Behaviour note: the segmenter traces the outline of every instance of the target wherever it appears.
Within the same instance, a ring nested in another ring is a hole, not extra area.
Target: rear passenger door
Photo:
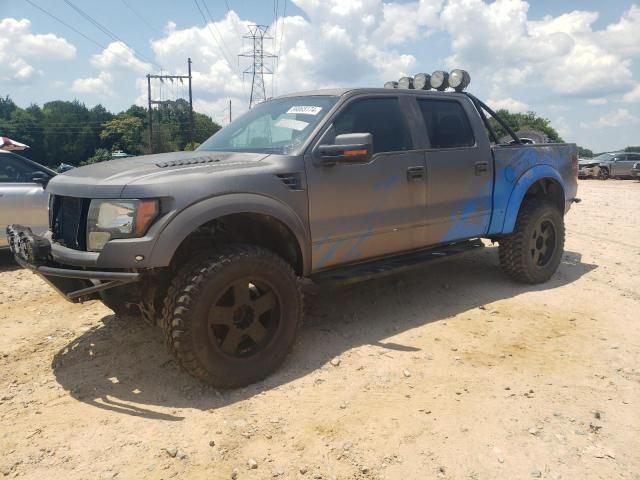
[[[493,161],[489,145],[481,119],[470,102],[464,98],[428,98],[416,98],[426,131],[429,144],[425,152],[427,179],[426,234],[428,245],[432,245],[481,236],[488,231],[492,209],[493,173]],[[484,134],[475,136],[474,131]]]

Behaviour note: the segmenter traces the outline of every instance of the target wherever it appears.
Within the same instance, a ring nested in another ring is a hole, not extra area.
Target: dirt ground
[[[307,314],[300,338],[282,369],[264,382],[236,391],[220,392],[201,386],[182,373],[165,349],[159,330],[139,323],[120,320],[98,302],[74,306],[61,299],[33,274],[13,267],[5,254],[0,272],[0,478],[66,479],[262,479],[266,478],[301,479],[536,479],[640,479],[640,185],[639,181],[581,181],[579,195],[584,200],[568,214],[566,252],[558,273],[545,286],[514,285],[501,274],[494,247],[420,271],[307,295]]]

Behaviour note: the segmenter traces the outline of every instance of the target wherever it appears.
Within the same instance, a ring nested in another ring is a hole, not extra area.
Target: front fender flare
[[[517,218],[521,205],[528,190],[535,182],[546,178],[550,178],[558,182],[562,188],[566,203],[566,191],[564,183],[558,171],[550,165],[536,165],[523,173],[515,183],[510,196],[505,214],[502,230],[503,235],[513,232]]]
[[[177,213],[160,233],[151,253],[150,265],[159,266],[168,266],[174,254],[183,241],[197,228],[211,221],[226,215],[244,213],[264,214],[273,217],[288,227],[297,240],[302,256],[304,273],[308,271],[311,257],[309,250],[310,243],[307,231],[303,222],[297,214],[289,207],[281,202],[270,197],[254,194],[237,193],[212,197],[194,204]]]

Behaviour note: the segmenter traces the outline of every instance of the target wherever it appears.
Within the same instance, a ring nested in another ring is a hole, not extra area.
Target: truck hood
[[[160,184],[165,183],[169,185],[183,184],[190,177],[216,174],[222,172],[250,167],[268,156],[269,154],[257,153],[195,151],[184,151],[125,158],[106,161],[74,169],[54,177],[47,186],[47,192],[59,195],[88,198],[119,198],[126,187],[131,185]]]

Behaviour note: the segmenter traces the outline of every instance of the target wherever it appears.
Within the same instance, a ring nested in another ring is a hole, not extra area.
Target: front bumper
[[[592,167],[583,167],[579,169],[578,173],[578,177],[581,178],[591,178],[596,176],[595,169]]]
[[[137,272],[113,271],[104,271],[84,269],[68,269],[54,261],[60,258],[60,250],[57,257],[53,254],[52,245],[48,238],[34,235],[29,227],[18,225],[9,225],[6,230],[9,247],[18,263],[23,267],[28,269],[37,274],[68,300],[75,303],[99,298],[99,292],[116,287],[139,281],[142,275]]]

